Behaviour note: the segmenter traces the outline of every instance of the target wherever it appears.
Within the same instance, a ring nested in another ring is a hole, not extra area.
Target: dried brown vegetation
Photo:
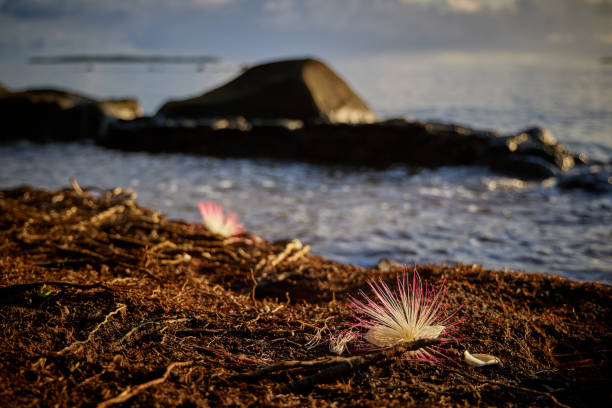
[[[0,192],[0,406],[112,406],[118,404],[134,406],[449,406],[482,405],[505,406],[599,406],[611,403],[612,288],[600,284],[571,282],[558,277],[491,271],[475,266],[419,266],[422,277],[436,283],[447,277],[447,303],[451,309],[465,303],[462,313],[466,321],[458,328],[461,340],[446,351],[458,363],[441,366],[401,358],[404,347],[363,355],[359,344],[351,345],[352,357],[340,358],[332,356],[325,341],[329,333],[348,328],[353,316],[346,297],[363,287],[368,276],[395,277],[397,269],[367,269],[334,263],[313,255],[298,241],[272,244],[250,235],[224,240],[186,223],[169,221],[159,213],[136,205],[129,193],[117,189],[113,191],[81,190],[48,191],[26,188]],[[461,361],[463,349],[497,355],[503,364],[472,370]]]

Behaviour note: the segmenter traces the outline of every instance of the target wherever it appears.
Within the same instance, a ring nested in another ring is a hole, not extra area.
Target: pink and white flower
[[[240,222],[236,213],[230,213],[225,216],[223,212],[223,205],[208,201],[206,202],[199,202],[198,206],[202,216],[204,226],[211,232],[224,237],[229,237],[237,235],[243,232],[244,228]]]
[[[448,313],[448,308],[443,305],[445,293],[445,280],[437,290],[426,281],[422,281],[415,267],[412,280],[410,285],[408,268],[405,267],[402,274],[397,274],[397,289],[393,290],[381,280],[376,281],[372,280],[367,282],[373,292],[374,298],[368,297],[364,292],[359,291],[364,301],[350,297],[354,309],[364,317],[355,316],[359,322],[355,325],[367,330],[364,336],[365,340],[378,347],[385,348],[391,347],[403,342],[410,342],[422,339],[434,339],[438,338],[444,343],[459,340],[447,336],[455,331],[454,327],[462,321],[457,318],[457,313],[461,307],[453,313]],[[436,349],[431,348],[419,349],[409,354],[414,357],[427,360],[438,360],[432,353],[437,354]]]
[[[342,355],[347,349],[347,345],[358,337],[354,332],[350,331],[346,331],[339,333],[335,336],[331,334],[329,336],[329,348],[331,352],[338,355]]]

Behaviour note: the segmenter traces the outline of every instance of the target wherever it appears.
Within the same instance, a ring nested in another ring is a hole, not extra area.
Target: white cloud
[[[611,0],[257,0],[103,0],[0,0],[0,55],[33,53],[105,48],[115,49],[203,50],[220,54],[246,52],[269,55],[313,53],[364,52],[374,50],[495,50],[609,53]]]

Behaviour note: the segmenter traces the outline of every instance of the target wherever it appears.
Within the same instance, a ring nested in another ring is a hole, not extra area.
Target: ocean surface
[[[237,212],[247,229],[269,240],[296,238],[312,246],[312,252],[337,261],[369,266],[386,256],[402,263],[456,263],[479,264],[489,268],[558,274],[573,279],[612,283],[612,194],[559,189],[553,179],[535,183],[504,177],[480,167],[452,167],[430,170],[398,166],[382,171],[262,160],[222,159],[184,154],[131,153],[109,150],[89,144],[35,144],[20,142],[0,147],[0,189],[26,184],[51,189],[69,186],[69,177],[76,177],[82,186],[133,188],[140,204],[160,210],[171,218],[198,222],[197,201],[214,200]],[[596,160],[608,162],[612,159],[612,65],[602,65],[596,60],[581,60],[525,55],[450,54],[383,55],[327,60],[382,118],[404,116],[413,119],[458,123],[476,128],[512,133],[532,125],[546,126],[561,143]],[[195,66],[97,65],[88,69],[82,65],[29,65],[19,62],[0,62],[0,83],[12,89],[43,86],[73,90],[99,98],[133,96],[139,98],[146,113],[152,114],[166,99],[196,95],[239,74],[243,62],[223,62],[197,70]]]

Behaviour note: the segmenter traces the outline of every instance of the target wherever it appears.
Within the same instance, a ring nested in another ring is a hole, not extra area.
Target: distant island
[[[199,64],[216,63],[220,61],[220,58],[213,56],[185,56],[153,55],[108,54],[75,54],[73,55],[43,56],[34,56],[28,59],[30,64],[59,64],[82,63],[142,63],[149,64],[153,63],[176,64]]]

